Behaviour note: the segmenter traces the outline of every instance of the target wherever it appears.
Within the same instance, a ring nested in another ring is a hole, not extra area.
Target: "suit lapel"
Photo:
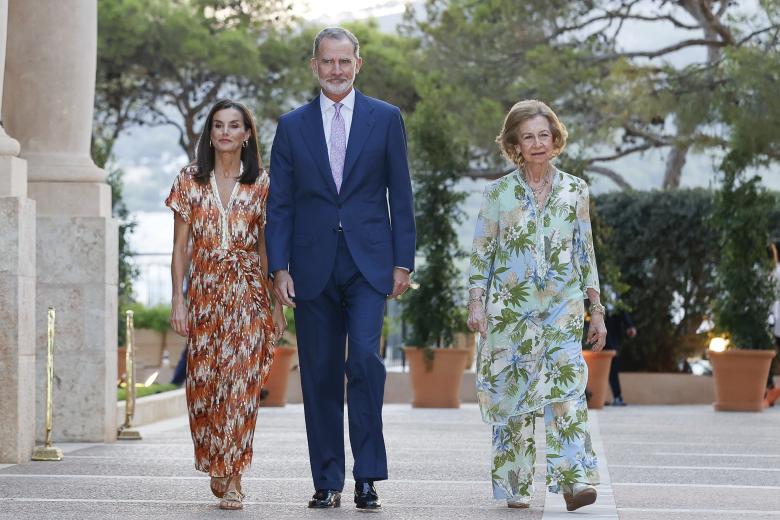
[[[374,124],[374,119],[372,115],[373,109],[370,104],[362,93],[356,90],[355,102],[349,137],[346,153],[342,187],[346,181],[358,158],[365,144]]]
[[[304,123],[301,130],[305,142],[326,183],[334,195],[338,195],[330,166],[322,119],[322,114],[320,106],[320,99],[318,94],[309,104],[304,112],[303,121]]]

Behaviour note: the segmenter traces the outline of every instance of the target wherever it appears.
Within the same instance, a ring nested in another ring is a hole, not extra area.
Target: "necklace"
[[[551,179],[550,170],[549,165],[544,174],[543,179],[538,187],[536,188],[533,187],[530,181],[530,176],[525,168],[523,168],[524,177],[526,182],[531,190],[537,203],[542,199],[546,191],[550,184]]]

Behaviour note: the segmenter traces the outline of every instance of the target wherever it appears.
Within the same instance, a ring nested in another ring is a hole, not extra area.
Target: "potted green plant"
[[[287,329],[281,340],[277,343],[274,353],[274,357],[272,365],[263,387],[264,396],[260,404],[266,407],[282,407],[286,405],[289,380],[290,375],[297,365],[293,363],[296,359],[297,351],[296,329],[293,309],[288,307],[284,309],[287,322]]]
[[[466,195],[455,191],[454,186],[461,173],[467,166],[467,148],[457,136],[457,125],[444,101],[449,88],[445,81],[428,77],[421,83],[421,99],[410,122],[410,145],[415,187],[415,202],[418,252],[425,259],[414,275],[415,288],[403,296],[403,318],[412,330],[406,342],[412,346],[404,349],[410,368],[413,396],[412,405],[418,407],[458,407],[461,381],[465,370],[467,350],[450,348],[454,332],[458,329],[459,311],[464,290],[460,281],[462,275],[454,262],[465,255],[458,246],[456,226],[462,219],[461,204]]]
[[[775,355],[767,325],[767,313],[773,298],[770,274],[770,262],[767,252],[769,222],[768,218],[773,206],[772,197],[760,185],[760,177],[747,178],[743,170],[747,163],[739,153],[731,152],[723,162],[724,181],[722,189],[716,194],[715,212],[713,222],[719,233],[720,259],[717,270],[717,293],[713,308],[716,330],[728,340],[730,347],[721,352],[709,351],[714,373],[716,401],[714,405],[716,410],[739,411],[762,411],[763,398],[771,360]]]
[[[612,243],[613,236],[612,230],[597,210],[595,200],[590,198],[590,212],[594,242],[602,286],[601,295],[602,303],[608,308],[614,311],[621,310],[626,310],[626,305],[619,296],[629,289],[628,285],[622,282],[621,274],[614,256],[614,248],[618,246]],[[582,347],[583,357],[588,369],[588,378],[586,388],[586,396],[589,409],[600,409],[604,407],[608,390],[609,376],[611,365],[616,354],[615,350],[602,350],[597,352],[592,350],[592,345],[586,342],[587,334],[590,321],[590,313],[585,315],[585,326],[583,330]],[[581,164],[569,159],[566,167],[586,179]]]
[[[166,347],[166,336],[170,328],[169,323],[170,307],[164,304],[147,307],[140,303],[134,302],[123,307],[120,314],[120,320],[125,320],[125,311],[133,310],[134,342],[135,362],[138,371],[147,368],[156,368],[161,366],[164,351]],[[118,352],[118,379],[122,380],[125,370],[125,353],[124,338],[119,338],[122,345]]]
[[[586,343],[583,337],[583,357],[588,368],[588,378],[586,388],[586,392],[587,404],[589,409],[599,409],[603,408],[606,401],[608,388],[609,374],[612,361],[616,354],[616,350],[602,350],[597,352],[592,350],[590,344]],[[585,332],[591,317],[587,314]]]

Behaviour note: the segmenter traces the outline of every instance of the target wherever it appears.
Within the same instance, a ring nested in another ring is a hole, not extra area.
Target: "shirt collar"
[[[345,98],[340,101],[343,105],[343,108],[346,108],[354,112],[354,108],[356,93],[354,86],[349,93]],[[329,98],[321,91],[320,96],[320,104],[321,112],[324,113],[330,109],[336,103]]]

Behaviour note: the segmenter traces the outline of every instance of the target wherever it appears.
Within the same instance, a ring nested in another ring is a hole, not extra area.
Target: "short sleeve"
[[[191,223],[191,204],[189,194],[189,188],[192,182],[191,176],[185,169],[178,174],[173,183],[170,193],[165,201],[165,205],[167,206],[182,218],[187,224]]]

